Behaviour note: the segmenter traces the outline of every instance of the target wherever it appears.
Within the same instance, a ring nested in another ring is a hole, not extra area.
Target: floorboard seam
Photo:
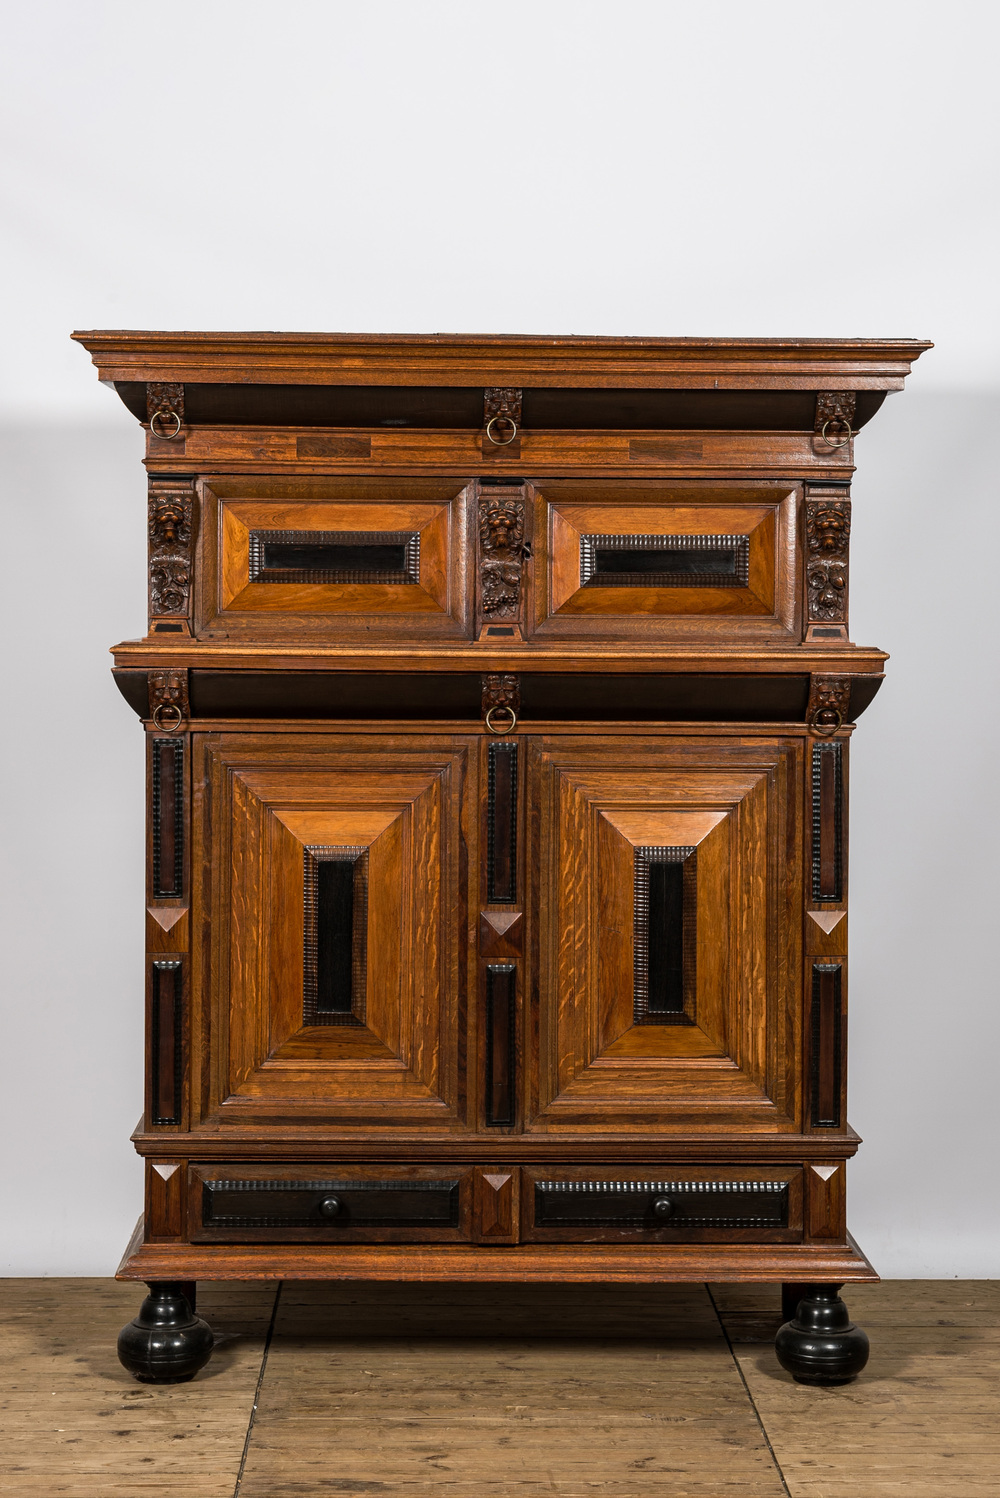
[[[243,1447],[240,1464],[235,1484],[233,1498],[239,1498],[249,1451],[252,1433],[258,1408],[270,1347],[274,1331],[279,1303],[284,1281],[279,1281],[274,1300],[260,1367]]]
[[[707,1283],[705,1287],[718,1321],[734,1364],[754,1413],[756,1420],[782,1486],[783,1491],[788,1498],[792,1498],[788,1484],[769,1437],[747,1381],[735,1352],[732,1342],[710,1287]]]

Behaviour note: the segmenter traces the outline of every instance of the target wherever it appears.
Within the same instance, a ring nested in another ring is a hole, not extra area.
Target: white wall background
[[[884,1275],[988,1276],[1000,1271],[1000,1197],[994,1137],[1000,1029],[997,970],[997,681],[993,598],[1000,556],[996,448],[998,395],[996,6],[916,0],[762,1],[508,0],[502,7],[475,0],[175,0],[167,9],[115,0],[39,0],[8,14],[0,86],[6,128],[3,353],[3,703],[0,1084],[0,1274],[104,1274],[113,1270],[141,1204],[141,1172],[126,1139],[140,1111],[142,953],[141,746],[139,726],[109,681],[107,645],[144,630],[144,489],[139,428],[67,338],[72,327],[930,337],[938,344],[858,440],[852,591],[854,638],[891,649],[890,677],[855,737],[852,800],[852,1122],[868,1139],[851,1172],[851,1226]]]

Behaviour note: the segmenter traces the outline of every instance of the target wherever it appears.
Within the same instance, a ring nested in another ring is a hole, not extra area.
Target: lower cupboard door
[[[802,1172],[800,1167],[688,1168],[666,1166],[623,1170],[599,1167],[525,1168],[522,1173],[522,1242],[600,1243],[795,1242],[802,1240]]]
[[[205,736],[201,777],[210,785],[203,838],[214,875],[212,902],[203,925],[211,951],[212,1101],[224,1122],[258,1124],[278,1121],[363,1123],[366,1128],[413,1126],[454,1130],[464,1123],[462,966],[468,937],[461,865],[471,739],[309,734]]]
[[[537,917],[537,1046],[527,1128],[533,1132],[617,1131],[713,1133],[795,1132],[802,1116],[801,981],[803,744],[800,738],[765,732],[730,738],[700,736],[542,737],[531,741],[529,757],[529,825],[534,842],[529,858]]]
[[[240,1243],[444,1243],[470,1240],[474,1171],[469,1167],[423,1166],[378,1167],[312,1163],[295,1166],[193,1166],[188,1180],[189,1234],[192,1241]]]

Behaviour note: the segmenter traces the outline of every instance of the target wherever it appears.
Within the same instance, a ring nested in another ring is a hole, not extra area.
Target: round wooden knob
[[[673,1202],[668,1197],[662,1197],[654,1200],[652,1207],[652,1212],[655,1217],[661,1220],[665,1220],[671,1216],[674,1210]]]
[[[342,1204],[339,1198],[333,1194],[322,1199],[319,1204],[319,1213],[325,1217],[330,1218],[338,1216],[342,1210]]]

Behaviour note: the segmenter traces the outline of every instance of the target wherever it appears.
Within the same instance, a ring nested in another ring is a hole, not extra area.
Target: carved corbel
[[[157,730],[166,733],[176,732],[189,721],[190,713],[188,691],[188,671],[184,669],[152,671],[148,673],[147,682],[149,715]]]
[[[522,389],[514,387],[485,387],[484,392],[484,411],[482,435],[482,456],[491,459],[500,458],[515,459],[520,457],[520,440],[522,397]]]
[[[856,407],[856,393],[849,392],[817,392],[816,399],[814,430],[817,440],[822,446],[834,449],[847,446],[852,438]]]
[[[806,499],[805,512],[807,624],[807,640],[818,638],[847,639],[847,618],[851,506],[849,500],[829,497],[810,497]]]
[[[167,382],[147,382],[146,387],[147,421],[151,436],[161,441],[175,441],[183,436],[185,424],[184,395],[184,384]]]
[[[520,710],[520,683],[518,675],[511,673],[484,673],[481,678],[482,698],[482,715],[486,726],[490,732],[499,734],[513,732]]]
[[[168,479],[152,478],[149,483],[148,506],[149,579],[149,612],[151,633],[157,630],[157,619],[168,618],[186,623],[181,632],[188,633],[187,623],[190,613],[193,548],[196,518],[193,482],[188,479]]]
[[[851,687],[851,675],[829,675],[813,673],[810,678],[810,690],[806,716],[806,720],[812,732],[821,737],[832,737],[849,718]]]

